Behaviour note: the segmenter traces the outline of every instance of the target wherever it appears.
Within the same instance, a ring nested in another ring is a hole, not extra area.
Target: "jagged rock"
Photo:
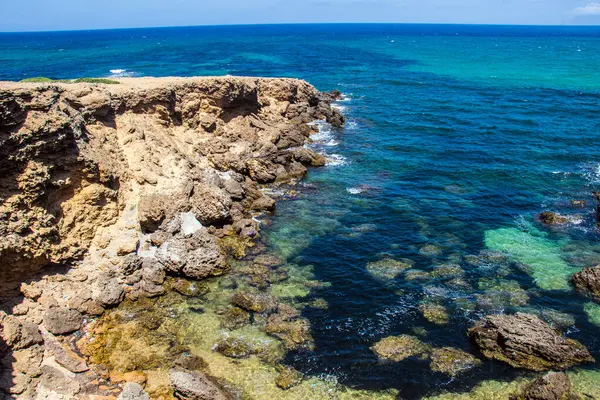
[[[62,343],[57,340],[55,336],[48,332],[45,332],[44,339],[45,346],[47,351],[54,356],[54,358],[57,363],[71,372],[76,373],[84,372],[90,370],[85,360],[68,347],[68,345]]]
[[[192,205],[192,211],[196,217],[202,224],[207,225],[228,220],[230,217],[230,209],[232,202],[230,195],[220,188],[203,184],[198,184],[194,186],[193,193],[190,200]]]
[[[123,390],[116,400],[150,400],[150,396],[145,392],[140,384],[132,382],[128,382],[123,388]]]
[[[78,311],[66,308],[67,307],[51,307],[44,313],[43,321],[45,328],[53,334],[58,335],[68,334],[80,329],[82,324],[82,315]]]
[[[277,300],[273,296],[262,293],[256,293],[245,291],[237,291],[232,298],[232,303],[248,311],[260,313],[272,312],[277,309]]]
[[[539,215],[540,221],[548,225],[550,225],[563,224],[568,222],[568,218],[553,212],[552,212],[547,211],[543,212]]]
[[[265,328],[266,332],[282,340],[287,349],[309,348],[313,348],[313,339],[310,330],[310,324],[308,320],[303,318],[298,318],[299,314],[292,308],[288,306],[292,311],[288,312],[283,310],[275,314],[270,315],[267,321]]]
[[[43,339],[40,333],[37,325],[29,322],[21,321],[16,317],[12,316],[7,316],[2,322],[2,337],[8,346],[16,350],[27,348],[33,345],[42,343]]]
[[[591,296],[598,301],[600,301],[600,265],[590,268],[586,268],[579,272],[573,275],[572,280],[575,287],[580,291]]]
[[[201,229],[196,232],[189,238],[184,239],[178,238],[174,238],[166,242],[160,247],[156,253],[157,260],[166,267],[168,271],[175,273],[181,273],[189,278],[196,279],[202,279],[223,274],[228,268],[225,258],[220,249],[215,237],[209,234],[206,229]]]
[[[173,387],[175,398],[183,400],[231,400],[231,397],[218,385],[209,379],[206,375],[199,372],[192,372],[171,370],[170,374],[171,386]]]
[[[275,200],[271,198],[268,196],[263,196],[253,202],[250,208],[253,210],[262,211],[271,211],[275,208],[275,204],[276,204]]]
[[[94,286],[93,295],[93,299],[97,301],[105,307],[110,307],[118,305],[123,299],[125,294],[122,286],[119,282],[117,278],[107,274],[101,274],[98,278]]]
[[[564,372],[548,372],[525,387],[525,389],[519,394],[512,397],[512,400],[578,400],[580,397],[571,392],[571,383],[569,378]]]
[[[310,149],[302,147],[303,148],[297,148],[292,151],[293,156],[295,160],[302,163],[302,164],[314,166],[323,166],[326,164],[326,160],[324,156]]]
[[[514,367],[538,371],[553,369],[565,369],[576,364],[595,361],[586,347],[576,340],[566,338],[535,315],[522,313],[517,313],[513,315],[492,315],[486,317],[469,330],[469,336],[478,346],[483,355],[488,358],[504,361]]]

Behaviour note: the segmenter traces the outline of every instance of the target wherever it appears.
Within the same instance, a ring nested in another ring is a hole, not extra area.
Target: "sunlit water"
[[[280,199],[275,218],[266,218],[263,233],[269,249],[294,265],[292,282],[269,289],[275,294],[306,303],[323,298],[329,307],[305,307],[302,314],[310,320],[316,349],[288,353],[286,361],[309,376],[322,377],[359,389],[399,389],[403,398],[417,398],[447,391],[468,391],[488,379],[509,380],[523,373],[490,360],[454,378],[430,370],[428,361],[411,358],[398,363],[381,363],[369,348],[383,337],[407,333],[435,347],[451,346],[477,354],[466,337],[466,330],[484,314],[521,310],[536,313],[573,338],[581,341],[600,360],[600,306],[572,291],[569,276],[582,268],[600,264],[600,245],[591,192],[600,188],[600,80],[596,69],[600,62],[600,28],[567,28],[363,25],[186,28],[0,35],[0,79],[19,79],[35,76],[66,78],[87,76],[249,75],[302,77],[323,90],[339,89],[345,95],[338,104],[348,120],[344,130],[335,130],[322,123],[311,147],[328,155],[328,166],[311,170],[305,180],[293,188],[295,196]],[[537,222],[536,215],[548,209],[570,216],[569,224],[550,229]],[[596,397],[594,365],[573,373],[574,383]],[[376,271],[375,260],[400,259],[409,266],[403,271]],[[425,319],[423,308],[442,305],[446,315],[441,320]],[[310,289],[297,283],[313,278],[330,284]],[[481,398],[503,389],[499,383],[479,393]],[[570,200],[585,200],[584,207],[574,207]]]

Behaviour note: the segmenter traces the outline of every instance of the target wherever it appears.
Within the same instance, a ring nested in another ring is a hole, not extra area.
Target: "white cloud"
[[[576,15],[600,15],[600,3],[598,2],[592,2],[580,7],[578,7],[573,10]]]

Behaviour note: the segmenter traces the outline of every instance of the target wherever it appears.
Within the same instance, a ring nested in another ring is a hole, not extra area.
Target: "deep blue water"
[[[507,379],[520,373],[491,361],[454,379],[430,371],[427,362],[413,359],[395,364],[382,364],[368,348],[383,337],[404,333],[414,334],[413,327],[422,327],[428,332],[421,340],[436,346],[451,346],[474,352],[465,334],[468,327],[485,313],[524,310],[550,315],[552,310],[570,315],[575,321],[560,328],[582,342],[600,359],[600,341],[589,301],[568,288],[568,277],[580,268],[600,264],[600,236],[594,224],[594,202],[591,192],[600,189],[600,74],[600,27],[538,27],[431,25],[287,25],[143,29],[75,32],[0,34],[0,79],[16,80],[39,75],[54,78],[123,75],[137,76],[214,75],[286,76],[304,78],[322,90],[339,89],[346,97],[339,103],[348,121],[343,131],[324,126],[313,147],[327,154],[331,165],[313,170],[298,188],[300,196],[279,203],[276,217],[266,231],[269,247],[303,268],[313,266],[316,277],[332,285],[312,293],[330,303],[327,310],[306,308],[303,313],[311,320],[317,350],[290,354],[288,361],[307,374],[334,374],[342,383],[361,388],[400,388],[405,398],[415,398],[444,389],[466,390],[485,378]],[[367,271],[366,264],[386,256],[413,260],[415,269],[431,272],[437,264],[449,263],[461,266],[468,287],[458,288],[445,279],[428,275],[423,281],[407,280],[404,274],[390,280],[378,280]],[[448,324],[437,325],[426,320],[418,309],[421,302],[445,305],[451,318]],[[569,215],[572,223],[552,230],[539,224],[535,216],[546,209]],[[505,250],[510,257],[507,261],[478,261],[471,256],[492,250]],[[507,300],[516,288],[530,297],[526,304]],[[436,245],[437,254],[424,254],[425,245]],[[586,200],[584,207],[573,207],[571,200]],[[486,279],[495,279],[493,294]]]

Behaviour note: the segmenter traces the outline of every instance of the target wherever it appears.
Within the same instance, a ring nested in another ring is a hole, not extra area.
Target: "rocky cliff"
[[[330,106],[338,93],[321,93],[304,81],[289,79],[221,78],[129,78],[112,85],[76,83],[0,83],[0,291],[2,332],[0,389],[12,396],[53,398],[57,386],[78,389],[61,393],[61,397],[95,391],[68,377],[88,370],[84,360],[70,350],[68,335],[79,330],[87,319],[119,304],[125,298],[153,297],[164,293],[165,274],[197,280],[226,273],[228,252],[241,257],[259,234],[259,226],[251,216],[274,209],[275,201],[262,193],[259,185],[293,180],[304,176],[307,165],[324,165],[324,158],[304,147],[314,129],[309,123],[319,118],[340,127],[344,118]]]

